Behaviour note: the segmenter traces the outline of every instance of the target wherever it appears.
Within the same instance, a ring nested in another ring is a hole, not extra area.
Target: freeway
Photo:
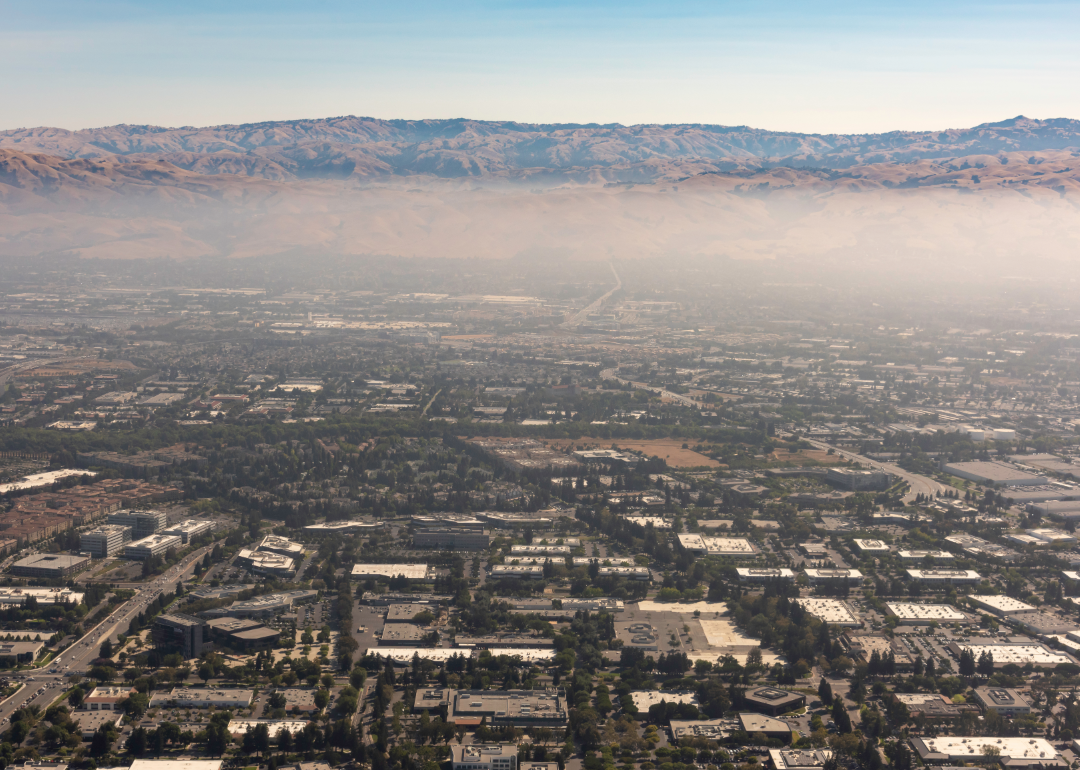
[[[909,485],[909,491],[902,497],[905,503],[911,502],[920,494],[930,498],[947,490],[956,491],[951,487],[947,486],[925,476],[908,471],[893,463],[879,462],[853,452],[830,445],[824,442],[806,439],[811,444],[817,448],[827,450],[831,449],[838,455],[846,459],[861,463],[873,469],[880,469],[901,479]]]
[[[609,266],[616,280],[616,285],[611,289],[588,306],[574,314],[571,318],[561,324],[561,326],[566,328],[575,327],[587,320],[588,316],[593,313],[598,311],[610,297],[622,287],[621,279],[615,269],[613,264],[609,263]]]
[[[46,667],[33,671],[16,672],[13,676],[16,680],[21,678],[27,685],[0,705],[0,731],[6,728],[12,712],[25,705],[47,706],[64,692],[66,677],[72,674],[85,674],[91,661],[97,658],[101,644],[107,639],[115,643],[119,635],[127,630],[131,620],[162,592],[174,592],[177,583],[192,572],[195,566],[217,543],[212,543],[188,555],[184,560],[142,587],[131,599],[122,604],[81,638],[55,657]]]
[[[616,369],[605,369],[599,373],[600,380],[615,380],[622,384],[629,384],[635,388],[647,391],[661,396],[682,405],[700,409],[702,404],[687,396],[675,393],[661,388],[653,387],[616,376]]]

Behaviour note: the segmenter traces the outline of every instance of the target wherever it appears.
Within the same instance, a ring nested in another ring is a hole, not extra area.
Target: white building
[[[515,556],[559,556],[564,557],[570,555],[572,548],[567,545],[513,545],[511,548],[511,554]]]
[[[119,525],[112,525],[106,524],[81,534],[80,541],[80,550],[91,554],[93,558],[104,559],[119,553],[126,543],[130,542],[132,538],[132,528]]]
[[[1039,529],[1030,529],[1026,530],[1027,534],[1038,539],[1048,544],[1060,544],[1076,545],[1076,538],[1068,533],[1061,530],[1046,528]]]
[[[888,544],[880,540],[870,539],[854,539],[854,543],[860,552],[871,554],[885,554],[889,552],[890,548]]]
[[[641,566],[600,566],[598,572],[598,576],[615,577],[621,577],[636,580],[651,580],[651,575],[650,571],[647,567]]]
[[[708,555],[738,557],[745,558],[757,555],[757,550],[746,538],[705,536],[696,534],[682,533],[678,535],[681,546],[690,553],[697,555]]]
[[[452,756],[452,770],[518,770],[518,747],[514,744],[491,744],[487,745],[473,744],[468,745],[455,744],[451,746]]]
[[[211,707],[236,709],[250,707],[255,691],[248,689],[212,688],[174,688],[170,693],[156,692],[151,700],[151,706],[167,706],[183,708],[207,708]]]
[[[1013,614],[1035,612],[1035,607],[1019,600],[1007,596],[991,595],[974,595],[967,598],[978,607],[1003,617]]]
[[[492,565],[488,571],[489,577],[493,579],[519,578],[536,579],[542,578],[544,569],[543,565],[512,564]]]
[[[1051,744],[1043,738],[978,736],[941,736],[933,738],[914,738],[910,743],[925,765],[953,764],[963,762],[981,765],[986,764],[986,745],[998,750],[992,764],[1000,762],[1006,767],[1038,768],[1068,767]]]
[[[941,550],[902,550],[898,552],[899,558],[905,562],[922,562],[928,557],[938,562],[947,562],[953,560],[954,556],[949,552]]]
[[[193,539],[197,538],[203,534],[208,533],[213,531],[213,522],[189,519],[170,526],[162,531],[163,534],[175,535],[181,538],[182,543],[186,545]]]
[[[857,585],[863,581],[864,577],[860,570],[854,569],[822,568],[805,568],[804,572],[812,585],[838,580]]]
[[[965,614],[950,605],[940,604],[889,603],[886,606],[889,613],[898,617],[902,625],[928,625],[934,621],[940,624],[953,623],[965,623],[970,622]]]
[[[845,627],[861,627],[862,623],[855,615],[850,606],[845,602],[835,599],[809,597],[794,600],[806,611],[830,625],[835,625]]]
[[[355,564],[352,569],[351,576],[353,580],[365,580],[369,579],[382,580],[388,580],[394,577],[404,577],[408,579],[425,580],[430,577],[430,571],[428,565],[424,564]]]
[[[979,573],[973,570],[945,569],[906,569],[909,578],[928,584],[942,584],[953,585],[974,584],[980,582],[982,578]]]
[[[167,535],[163,533],[156,533],[140,540],[135,541],[125,546],[124,553],[126,558],[137,560],[146,560],[151,558],[163,556],[171,549],[179,550],[182,546],[181,538],[174,535]]]
[[[256,550],[264,552],[275,553],[297,560],[302,559],[304,555],[304,549],[303,545],[292,541],[285,538],[273,535],[268,535],[261,541]]]
[[[989,653],[993,659],[995,667],[999,668],[1011,664],[1022,666],[1030,663],[1037,667],[1052,668],[1062,663],[1076,663],[1069,655],[1049,648],[1043,644],[1031,643],[992,643],[984,644],[960,642],[947,645],[958,655],[962,650],[970,650],[977,661],[985,653]]]
[[[237,554],[234,560],[235,566],[249,570],[254,573],[282,577],[291,577],[296,569],[296,564],[292,558],[277,553],[245,549],[241,549]]]
[[[773,580],[792,581],[795,579],[795,574],[792,570],[785,568],[737,568],[736,571],[740,581],[756,583],[766,583]]]

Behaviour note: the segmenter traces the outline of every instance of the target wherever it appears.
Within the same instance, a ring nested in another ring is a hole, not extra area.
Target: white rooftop
[[[966,620],[966,616],[961,612],[950,605],[938,604],[889,603],[886,606],[889,612],[901,619],[938,620],[946,622],[962,622]]]
[[[975,595],[967,597],[977,605],[983,608],[999,614],[1006,614],[1028,612],[1032,612],[1037,611],[1035,607],[1026,603],[1008,596],[992,595]]]
[[[961,642],[956,644],[961,650],[966,649],[972,652],[977,660],[985,652],[989,652],[992,656],[995,664],[1007,664],[1012,663],[1020,665],[1031,663],[1045,665],[1055,665],[1061,663],[1074,663],[1073,659],[1063,653],[1051,650],[1042,644],[982,644]]]
[[[1000,753],[1000,759],[1037,758],[1051,759],[1059,754],[1048,741],[1042,738],[1010,737],[939,736],[934,738],[922,738],[922,743],[933,752],[947,755],[953,759],[968,758],[982,765],[984,753],[983,747],[988,745],[996,747]]]
[[[426,579],[429,574],[429,567],[425,564],[354,564],[351,575],[355,578],[369,575],[390,578],[401,576],[410,579]]]
[[[798,604],[811,614],[829,624],[853,626],[862,626],[861,622],[856,617],[847,603],[836,599],[810,597],[797,599]]]
[[[651,706],[663,702],[674,704],[698,704],[698,699],[694,692],[647,690],[649,691],[634,691],[630,693],[633,703],[642,714],[646,713]]]
[[[888,544],[880,540],[870,539],[854,539],[854,543],[859,550],[864,552],[879,553],[887,553],[890,549]]]

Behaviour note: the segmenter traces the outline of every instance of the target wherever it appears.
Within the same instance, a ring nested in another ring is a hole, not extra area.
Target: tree
[[[977,665],[976,669],[979,674],[986,678],[990,678],[994,672],[994,660],[992,654],[989,650],[985,650],[980,656]]]
[[[94,733],[92,738],[90,752],[91,756],[96,757],[104,756],[110,750],[111,744],[111,736],[108,729],[111,725],[111,722],[98,728]]]
[[[198,668],[198,674],[200,678],[207,682],[214,677],[214,667],[209,662],[205,662]]]
[[[976,673],[976,663],[973,652],[969,649],[963,649],[960,654],[958,662],[958,668],[960,676],[971,677]]]
[[[328,705],[330,698],[329,692],[325,689],[318,689],[314,695],[314,702],[317,708],[321,711]]]
[[[127,741],[126,746],[127,752],[135,756],[139,757],[146,753],[147,745],[147,733],[145,728],[139,727],[132,731]]]
[[[819,698],[823,704],[827,705],[833,703],[833,694],[831,685],[826,678],[822,677],[818,689],[818,694]]]
[[[106,659],[111,658],[113,654],[113,648],[110,640],[107,637],[99,649],[99,657]]]

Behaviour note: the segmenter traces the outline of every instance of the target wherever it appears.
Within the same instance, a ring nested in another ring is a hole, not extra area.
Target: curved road
[[[945,491],[954,489],[925,476],[908,471],[892,463],[879,462],[853,452],[830,445],[824,442],[808,439],[803,439],[819,449],[827,450],[831,449],[838,455],[845,458],[865,465],[871,468],[885,471],[905,481],[909,486],[909,490],[902,498],[905,503],[911,502],[920,494],[932,498]]]
[[[126,631],[131,619],[146,608],[147,604],[161,592],[174,592],[177,583],[189,574],[199,560],[217,544],[212,543],[188,555],[184,560],[142,587],[130,600],[122,604],[81,638],[58,655],[45,667],[31,671],[16,672],[12,677],[23,682],[27,685],[0,705],[0,732],[6,729],[12,712],[23,706],[33,704],[45,708],[64,692],[66,676],[74,673],[85,674],[90,662],[98,657],[100,646],[106,638],[115,642],[119,634]]]
[[[638,389],[643,390],[659,395],[663,398],[667,398],[683,405],[699,409],[702,408],[703,404],[687,396],[679,394],[660,388],[649,386],[643,383],[639,383],[616,376],[616,369],[605,369],[600,372],[599,377],[602,380],[614,380],[622,384],[628,384]]]

